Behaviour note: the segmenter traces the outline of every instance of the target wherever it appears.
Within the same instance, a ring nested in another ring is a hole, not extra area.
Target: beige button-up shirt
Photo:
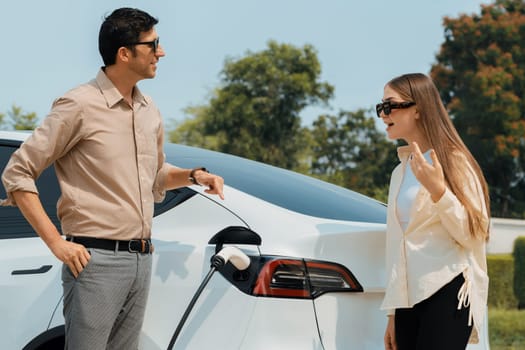
[[[476,342],[486,311],[488,292],[488,281],[485,246],[487,242],[471,237],[466,210],[453,193],[448,188],[438,202],[434,203],[429,192],[421,185],[410,210],[410,221],[404,232],[401,226],[397,214],[397,197],[401,186],[410,152],[408,146],[398,148],[398,154],[401,161],[392,174],[388,200],[386,253],[387,271],[387,287],[382,306],[391,315],[396,308],[409,308],[429,297],[459,274],[463,274],[465,282],[458,295],[458,308],[470,305],[470,321],[473,321],[474,329],[470,341]],[[490,224],[479,181],[465,159],[458,154],[458,161],[465,161],[464,183],[465,189],[473,203],[486,219],[486,228]]]
[[[150,97],[144,96],[136,86],[133,95],[133,105],[130,106],[101,69],[95,79],[73,89],[54,101],[51,111],[42,123],[12,156],[3,173],[2,180],[8,196],[3,205],[16,205],[10,193],[16,191],[38,192],[34,181],[46,167],[54,163],[61,190],[61,195],[57,207],[63,234],[125,240],[150,237],[154,205],[154,201],[161,201],[164,196],[164,186],[169,165],[165,161],[163,150],[163,128],[160,114]]]

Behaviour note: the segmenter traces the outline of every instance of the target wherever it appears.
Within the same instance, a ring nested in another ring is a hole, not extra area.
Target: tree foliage
[[[377,129],[374,118],[366,115],[366,111],[362,109],[354,112],[342,111],[336,116],[322,115],[314,122],[312,132],[315,147],[313,147],[311,173],[325,180],[354,190],[373,197],[386,203],[388,186],[391,172],[397,162],[395,144],[387,140],[386,135]]]
[[[32,130],[36,128],[38,120],[37,116],[35,112],[31,112],[29,113],[23,112],[22,108],[15,105],[13,105],[7,113],[8,120],[6,122],[5,114],[0,113],[0,129],[28,130]]]
[[[431,68],[431,74],[441,92],[456,127],[466,143],[482,167],[490,187],[493,215],[505,217],[523,217],[525,213],[525,51],[523,47],[525,40],[525,2],[521,0],[498,0],[492,5],[482,5],[480,14],[462,15],[458,18],[444,18],[445,40],[437,57],[437,63]]]
[[[208,105],[190,109],[189,113],[195,116],[194,125],[180,125],[185,130],[179,130],[173,135],[173,139],[184,140],[197,139],[214,149],[289,169],[296,169],[301,166],[300,160],[305,158],[304,151],[308,146],[308,132],[301,124],[300,112],[306,107],[317,104],[327,104],[333,93],[333,88],[330,84],[320,81],[321,66],[318,60],[316,50],[308,44],[300,48],[287,44],[279,44],[274,41],[269,41],[267,49],[254,53],[250,52],[238,59],[227,59],[222,72],[221,86],[216,90]],[[203,128],[198,137],[194,131],[199,125]]]
[[[188,107],[185,109],[185,113],[193,116],[193,118],[188,119],[181,123],[175,124],[175,128],[169,132],[169,138],[171,142],[194,146],[202,147],[203,148],[217,150],[218,148],[217,134],[207,135],[204,132],[205,117],[207,116],[208,106],[197,106],[195,107]]]

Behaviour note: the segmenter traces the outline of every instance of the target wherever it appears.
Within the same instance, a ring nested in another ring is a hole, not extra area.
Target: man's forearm
[[[181,168],[171,167],[168,173],[165,186],[166,189],[171,189],[178,188],[191,185],[192,184],[189,180],[189,176],[192,169],[185,169]]]
[[[44,241],[49,247],[58,239],[62,239],[59,232],[45,211],[38,195],[32,192],[18,191],[11,193],[18,207],[26,219],[37,233]]]

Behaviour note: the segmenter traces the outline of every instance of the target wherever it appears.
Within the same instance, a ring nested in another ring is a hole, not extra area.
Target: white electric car
[[[385,285],[384,251],[386,206],[381,203],[352,191],[292,172],[227,154],[167,143],[165,150],[169,163],[183,167],[203,166],[225,178],[225,200],[205,194],[202,187],[194,186],[168,192],[164,201],[156,206],[153,228],[154,257],[150,296],[140,342],[140,349],[166,349],[187,307],[210,269],[210,258],[223,247],[235,246],[247,255],[251,262],[247,270],[239,271],[229,263],[212,276],[194,305],[175,343],[174,349],[255,349],[347,350],[383,349],[383,336],[387,318],[380,308]],[[64,331],[62,311],[61,265],[31,228],[16,208],[0,206],[0,349],[63,349]],[[37,181],[45,209],[57,226],[56,203],[60,193],[53,167],[49,167]],[[29,133],[0,131],[0,172],[4,169],[11,154]],[[479,344],[467,349],[489,349],[486,328]],[[0,198],[5,198],[5,190],[0,185]]]

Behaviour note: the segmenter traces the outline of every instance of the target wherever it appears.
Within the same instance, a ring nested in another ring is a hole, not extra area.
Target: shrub
[[[517,304],[517,300],[513,292],[514,266],[514,260],[511,254],[495,254],[487,256],[488,271],[489,279],[489,285],[488,306],[501,309],[516,309]]]
[[[489,309],[489,334],[491,350],[512,350],[525,349],[525,311],[521,310],[513,310]]]
[[[518,309],[525,309],[525,236],[516,238],[514,245],[513,253],[514,263],[514,293],[518,301]]]

